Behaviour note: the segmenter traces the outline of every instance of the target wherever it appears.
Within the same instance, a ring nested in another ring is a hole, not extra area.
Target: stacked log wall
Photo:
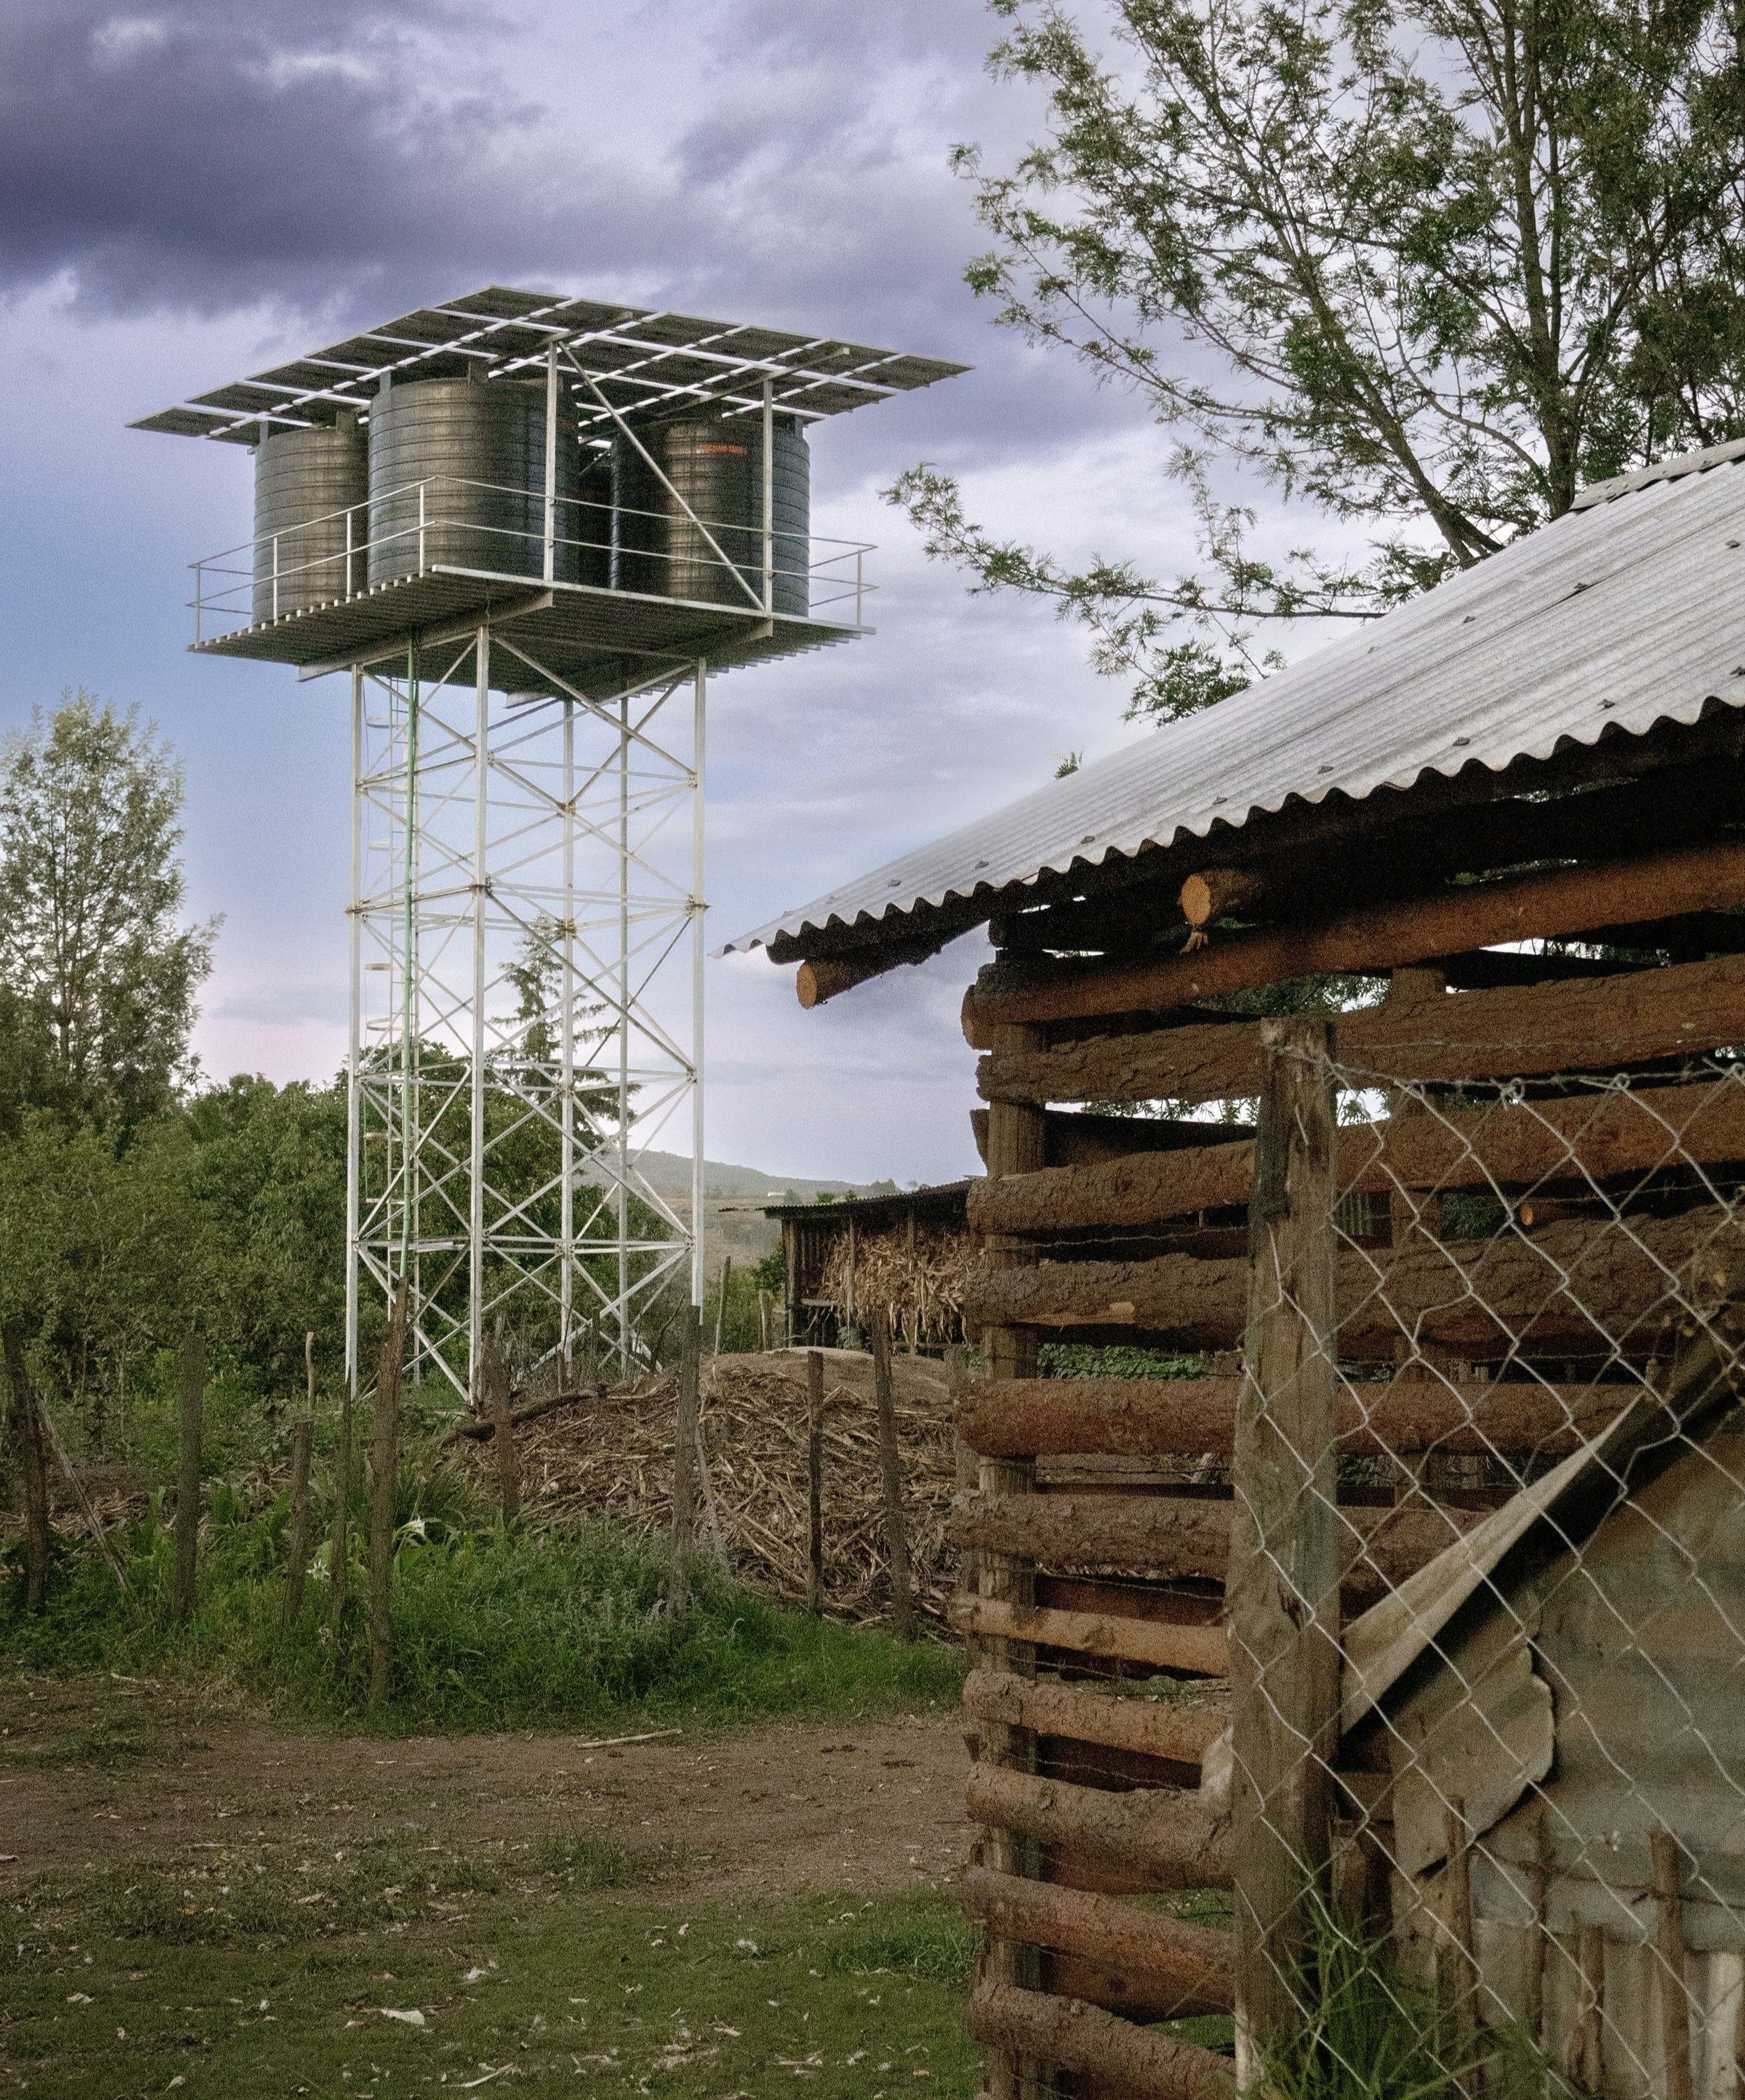
[[[1228,1951],[1150,1935],[1131,1895],[1228,1887],[1227,1829],[1214,1748],[1227,1714],[1223,1593],[1232,1522],[1225,1471],[1236,1436],[1250,1263],[1238,1249],[1254,1182],[1253,1130],[1097,1115],[1111,1101],[1241,1102],[1258,1092],[1262,1056],[1258,1022],[1119,1009],[1131,986],[1111,975],[1108,1011],[1061,1014],[1058,976],[1029,1006],[1010,982],[967,1009],[967,1032],[980,1044],[986,1180],[972,1191],[968,1219],[990,1251],[965,1309],[981,1330],[985,1374],[967,1391],[958,1432],[980,1462],[980,1487],[953,1517],[959,1544],[1000,1574],[955,1609],[980,1659],[966,1696],[973,1815],[990,1833],[968,1899],[1001,1955],[987,1965],[975,2025],[992,2049],[993,2077],[1100,2100],[1131,2092],[1130,2023],[1189,2017],[1228,2003]],[[1448,1110],[1345,1127],[1337,1133],[1337,1186],[1396,1205],[1392,1229],[1347,1236],[1335,1271],[1341,1454],[1377,1461],[1400,1482],[1348,1500],[1347,1612],[1408,1577],[1483,1513],[1486,1462],[1548,1462],[1603,1427],[1640,1388],[1627,1376],[1664,1343],[1668,1283],[1739,1237],[1731,1200],[1745,1174],[1745,1088],[1692,1080],[1680,1062],[1745,1040],[1745,956],[1424,999],[1418,993],[1340,1017],[1339,1058],[1370,1083],[1428,1089]],[[1201,1379],[1038,1378],[1044,1340],[1192,1349],[1222,1359]],[[1512,1229],[1465,1242],[1403,1227],[1402,1189],[1477,1193],[1503,1206]],[[1530,1115],[1461,1118],[1461,1086],[1500,1080],[1548,1083]],[[1197,2050],[1151,2063],[1157,2094],[1214,2090],[1218,2059]],[[1640,1194],[1673,1168],[1699,1167],[1703,1185],[1651,1214]],[[1577,1072],[1624,1074],[1631,1094],[1560,1095],[1554,1082]],[[1171,1704],[1122,1696],[1121,1683],[1166,1674],[1179,1687]],[[1425,1471],[1434,1452],[1454,1486]],[[1529,1191],[1549,1221],[1518,1207]]]

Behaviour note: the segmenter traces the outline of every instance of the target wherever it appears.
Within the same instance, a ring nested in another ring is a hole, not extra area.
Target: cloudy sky
[[[80,0],[9,0],[0,22],[0,465],[5,485],[0,728],[81,684],[155,718],[186,762],[192,905],[226,917],[197,1041],[208,1073],[326,1077],[344,1054],[347,752],[342,681],[301,686],[289,669],[187,657],[188,562],[247,534],[249,456],[237,449],[127,431],[129,419],[371,321],[496,280],[770,322],[965,360],[973,375],[823,427],[813,448],[817,531],[879,541],[875,638],[717,684],[712,728],[712,944],[1037,786],[1069,748],[1097,755],[1142,732],[1121,722],[1122,691],[1086,670],[1079,640],[1036,606],[968,597],[876,495],[898,469],[924,457],[959,472],[979,518],[1065,553],[1188,558],[1179,495],[1161,474],[1166,444],[1136,404],[998,331],[960,279],[980,241],[948,148],[971,139],[1004,160],[1038,127],[1035,99],[983,71],[996,26],[980,0],[177,0],[127,12]],[[789,1174],[933,1180],[972,1170],[972,1063],[955,1012],[978,956],[973,940],[809,1017],[761,955],[711,964],[710,1154]]]

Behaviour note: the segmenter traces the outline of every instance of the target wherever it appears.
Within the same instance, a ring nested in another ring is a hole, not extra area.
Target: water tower
[[[495,287],[407,315],[144,419],[134,427],[247,446],[254,454],[254,534],[236,549],[195,564],[195,652],[293,664],[302,678],[349,674],[352,766],[346,1368],[356,1380],[359,1304],[409,1279],[417,1374],[472,1392],[483,1336],[500,1312],[554,1353],[592,1343],[628,1366],[648,1304],[687,1273],[692,1303],[703,1296],[704,752],[708,676],[848,640],[868,629],[864,545],[822,540],[810,532],[807,430],[814,421],[932,384],[965,368],[817,336]],[[689,1211],[643,1170],[655,1147],[691,1155]]]

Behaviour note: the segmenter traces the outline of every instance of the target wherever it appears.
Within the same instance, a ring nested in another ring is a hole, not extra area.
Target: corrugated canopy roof
[[[491,377],[531,377],[556,341],[582,424],[610,424],[610,411],[647,420],[706,402],[748,411],[760,406],[765,377],[782,410],[809,420],[845,412],[967,371],[966,366],[813,335],[503,287],[492,287],[408,314],[276,367],[203,394],[130,426],[163,433],[254,443],[264,425],[279,429],[333,422],[340,409],[367,408],[384,375],[429,377],[478,366]]]
[[[737,951],[838,928],[888,924],[892,940],[914,937],[907,914],[971,899],[989,916],[1012,889],[1269,814],[1293,800],[1314,805],[1336,791],[1355,800],[1477,765],[1498,772],[1518,759],[1548,757],[1562,744],[1590,745],[1608,730],[1638,735],[1663,721],[1694,723],[1710,700],[1745,706],[1745,443],[1730,443],[1589,488],[1571,512],[1416,599],[1240,694],[1157,730],[1124,749],[732,941]]]

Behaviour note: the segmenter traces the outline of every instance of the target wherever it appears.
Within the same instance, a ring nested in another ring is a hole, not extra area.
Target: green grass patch
[[[848,1926],[829,1943],[826,1958],[837,1973],[856,1974],[893,1974],[949,1983],[967,1983],[980,1943],[980,1934],[955,1910],[927,1909]]]
[[[496,1526],[478,1530],[416,1514],[403,1529],[394,1586],[396,1672],[392,1703],[377,1724],[390,1732],[523,1727],[628,1728],[640,1723],[723,1725],[782,1717],[829,1721],[928,1710],[955,1700],[962,1670],[955,1648],[932,1641],[907,1642],[774,1606],[706,1562],[696,1574],[692,1608],[677,1620],[666,1613],[667,1559],[657,1544],[603,1522],[566,1532]],[[368,1666],[360,1614],[361,1570],[352,1570],[353,1606],[337,1643],[331,1637],[324,1567],[311,1582],[301,1623],[281,1626],[280,1511],[249,1514],[234,1500],[215,1509],[204,1546],[197,1609],[188,1625],[176,1625],[168,1610],[172,1557],[169,1535],[151,1522],[137,1525],[127,1543],[134,1608],[121,1608],[112,1577],[94,1558],[76,1558],[63,1573],[42,1615],[0,1610],[0,1650],[28,1669],[177,1677],[228,1687],[306,1719],[337,1722],[361,1712]],[[90,1760],[149,1754],[120,1731]]]
[[[170,1916],[145,1930],[132,1912],[117,1932],[107,1881],[95,1876],[57,1886],[53,1906],[28,1921],[54,1929],[6,1951],[7,2058],[37,2100],[139,2100],[176,2088],[190,2100],[281,2100],[410,2089],[544,2089],[550,2084],[606,2096],[654,2093],[676,2100],[750,2100],[803,2085],[824,2100],[869,2100],[902,2091],[966,2100],[976,2090],[976,2054],[963,2028],[964,1930],[945,1895],[697,1903],[680,1893],[576,1894],[512,1855],[496,1891],[461,1890],[447,1916],[367,1919],[351,1936],[255,1944],[245,1935],[193,1937]]]

